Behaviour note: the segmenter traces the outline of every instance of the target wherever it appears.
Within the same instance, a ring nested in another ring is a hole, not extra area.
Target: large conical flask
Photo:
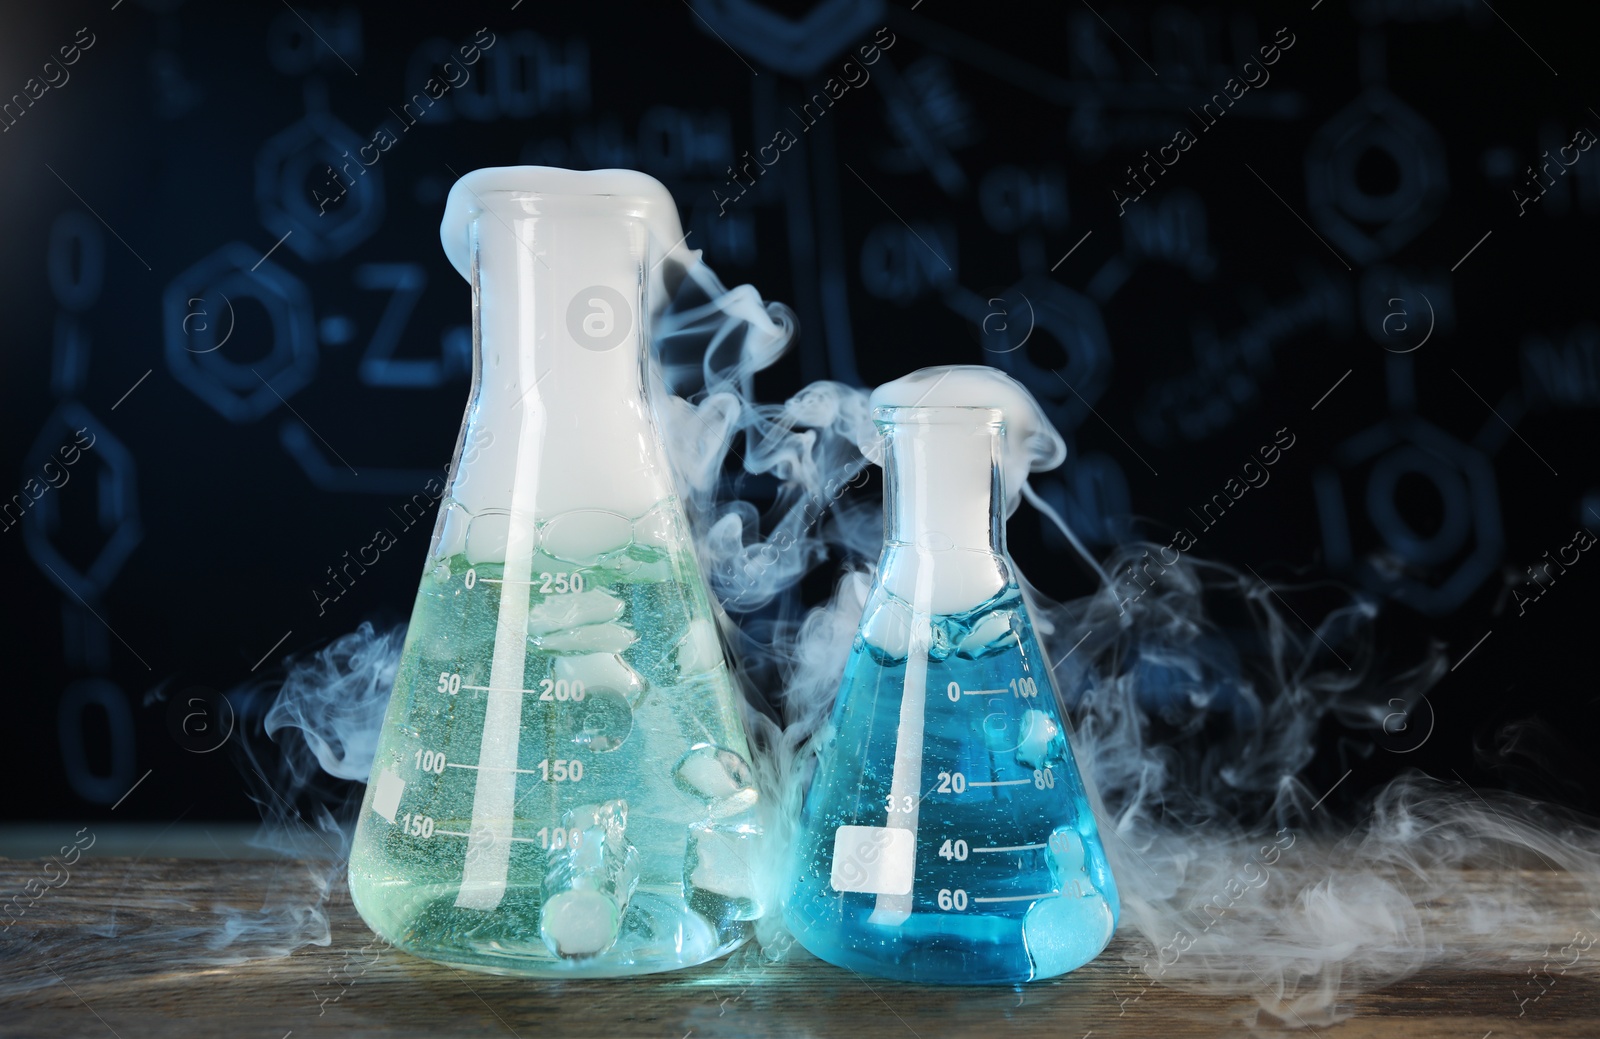
[[[420,957],[506,974],[606,976],[665,971],[710,960],[745,941],[759,912],[753,881],[756,798],[737,694],[646,390],[652,317],[664,307],[661,265],[682,238],[673,200],[658,182],[640,173],[521,167],[477,170],[455,182],[440,231],[448,257],[473,286],[474,382],[354,838],[349,869],[351,895],[362,917],[383,938]]]
[[[784,920],[801,945],[823,959],[862,972],[923,983],[1016,983],[1060,974],[1088,962],[1106,946],[1116,925],[1119,898],[1068,739],[1052,681],[1007,555],[1002,524],[1004,411],[985,407],[893,406],[873,410],[885,455],[886,542],[842,682],[830,727],[821,735],[815,776],[803,802]]]

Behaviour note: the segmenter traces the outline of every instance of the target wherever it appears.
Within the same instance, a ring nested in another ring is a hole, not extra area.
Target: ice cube
[[[624,913],[639,881],[640,853],[626,840],[627,802],[615,800],[576,807],[564,813],[560,822],[566,847],[549,851],[542,895],[540,930],[547,947],[555,954],[566,958],[594,956],[610,948],[620,934]]]
[[[1109,941],[1115,926],[1115,918],[1110,906],[1096,889],[1089,887],[1081,897],[1069,893],[1036,901],[1023,918],[1023,934],[1029,955],[1034,964],[1036,978],[1051,977],[1082,966],[1101,952]]]
[[[1060,879],[1068,880],[1076,878],[1080,874],[1087,877],[1085,870],[1085,849],[1080,835],[1070,828],[1062,827],[1051,834],[1047,844],[1053,872],[1057,873]]]
[[[903,602],[885,597],[867,606],[868,612],[859,628],[861,638],[889,658],[897,660],[905,658],[910,650],[913,615],[911,608]]]
[[[532,641],[540,649],[547,652],[593,653],[620,654],[637,640],[637,634],[621,624],[607,622],[560,631],[533,637]]]
[[[608,949],[619,935],[622,913],[614,898],[600,891],[576,889],[557,893],[546,900],[541,911],[540,924],[541,935],[550,951],[564,958],[575,958],[595,955]]]
[[[1023,716],[1019,724],[1020,741],[1016,749],[1016,759],[1019,764],[1031,769],[1043,769],[1051,761],[1062,756],[1058,741],[1062,739],[1062,729],[1058,722],[1045,712],[1030,708]]]
[[[537,637],[565,630],[615,620],[624,611],[624,603],[604,589],[591,589],[581,592],[552,595],[540,602],[531,605],[528,616],[528,634]]]
[[[581,683],[585,697],[607,690],[632,701],[645,687],[644,679],[619,656],[611,653],[594,653],[581,655],[560,657],[555,660],[553,670],[555,678],[570,683]]]
[[[675,650],[675,662],[680,675],[691,675],[713,670],[723,663],[721,645],[715,628],[711,622],[703,617],[690,620],[686,633],[680,640]]]
[[[726,820],[750,811],[754,809],[759,799],[758,791],[752,787],[742,789],[729,796],[715,800],[707,808],[708,817],[718,820]]]
[[[1011,632],[1013,615],[1010,610],[999,610],[989,614],[981,620],[966,634],[959,639],[956,648],[961,655],[968,657],[976,657],[991,645],[1002,640]]]
[[[744,758],[735,752],[709,744],[697,744],[680,758],[673,770],[673,778],[680,790],[709,804],[748,793],[755,794],[753,771]]]
[[[697,824],[689,828],[684,878],[691,905],[718,924],[734,920],[755,920],[762,915],[759,894],[759,872],[762,831],[756,826],[718,827]]]

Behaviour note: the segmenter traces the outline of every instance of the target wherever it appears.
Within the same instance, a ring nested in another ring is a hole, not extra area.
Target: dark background
[[[642,168],[668,185],[696,246],[722,277],[794,306],[802,328],[794,350],[757,382],[769,402],[822,378],[870,386],[926,364],[997,363],[1030,387],[1071,444],[1068,463],[1034,482],[1099,552],[1137,535],[1162,542],[1281,428],[1297,443],[1194,550],[1274,580],[1337,581],[1381,604],[1379,639],[1396,666],[1438,643],[1452,665],[1402,739],[1329,730],[1307,780],[1345,805],[1407,766],[1592,808],[1596,695],[1591,664],[1600,563],[1585,554],[1521,615],[1509,592],[1585,523],[1599,531],[1594,233],[1600,209],[1600,152],[1587,152],[1520,216],[1528,168],[1583,129],[1600,134],[1590,23],[1563,7],[1418,0],[1062,5],[695,0],[691,3],[342,6],[108,1],[9,8],[0,18],[0,99],[18,93],[85,26],[95,42],[0,138],[0,284],[8,324],[0,357],[0,467],[12,495],[82,426],[97,438],[62,489],[47,491],[1,539],[11,764],[26,777],[10,818],[101,817],[146,775],[117,818],[253,818],[233,761],[185,737],[172,705],[256,678],[370,619],[391,624],[407,616],[428,534],[419,525],[320,617],[312,592],[450,458],[470,375],[468,288],[445,262],[436,233],[446,191],[459,172],[516,163]],[[497,39],[430,121],[409,130],[324,219],[311,200],[328,159],[367,141],[420,88],[435,54],[467,41],[481,25]],[[762,145],[882,25],[894,38],[870,72],[721,216],[731,163]],[[1026,505],[1010,523],[1013,554],[1033,581],[1058,598],[1093,589],[1062,543]],[[1207,132],[1193,113],[1284,26],[1295,37],[1269,74]],[[1200,139],[1119,217],[1128,166],[1183,126]]]

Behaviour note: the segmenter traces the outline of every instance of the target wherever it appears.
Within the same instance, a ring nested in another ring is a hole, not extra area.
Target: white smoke
[[[1074,731],[1073,746],[1093,796],[1121,894],[1128,979],[1113,984],[1126,1009],[1152,984],[1241,999],[1247,1022],[1263,1015],[1294,1028],[1339,1019],[1352,996],[1436,964],[1515,969],[1600,919],[1600,837],[1590,822],[1513,797],[1407,774],[1374,795],[1360,824],[1342,824],[1301,778],[1314,760],[1319,730],[1330,723],[1390,735],[1397,702],[1407,716],[1444,671],[1437,649],[1406,669],[1381,671],[1371,644],[1376,607],[1358,599],[1322,614],[1314,633],[1281,612],[1274,591],[1221,565],[1183,557],[1134,602],[1111,582],[1155,546],[1133,545],[1090,563],[1104,584],[1092,595],[1060,605],[1024,588]],[[881,505],[859,445],[871,439],[866,393],[837,383],[815,383],[781,404],[760,403],[757,377],[781,356],[795,330],[792,314],[744,286],[729,291],[697,261],[667,274],[674,299],[656,327],[655,405],[706,576],[723,611],[722,630],[752,703],[748,724],[767,807],[768,863],[782,863],[812,763],[811,742],[826,724],[882,545]],[[240,745],[241,767],[265,818],[261,840],[308,860],[249,913],[218,905],[213,927],[149,929],[151,938],[182,943],[192,963],[277,955],[330,940],[325,901],[339,893],[358,790],[342,781],[367,777],[404,632],[363,625],[320,651],[289,661],[282,677],[229,694],[255,738]],[[780,869],[766,876],[768,915],[756,925],[761,947],[738,960],[779,963],[795,949],[777,915]],[[1559,871],[1584,891],[1585,918],[1540,900],[1525,871]],[[798,581],[822,565],[839,569],[832,598],[809,611],[798,604]]]
[[[1443,656],[1431,647],[1416,665],[1386,676],[1377,673],[1372,645],[1376,607],[1358,600],[1329,612],[1312,631],[1280,608],[1278,595],[1295,596],[1217,564],[1183,558],[1131,602],[1126,584],[1061,606],[1033,599],[1058,657],[1056,679],[1076,726],[1073,747],[1099,800],[1102,828],[1123,901],[1122,934],[1134,939],[1118,1000],[1133,1003],[1150,983],[1245,1000],[1247,1024],[1263,1017],[1293,1028],[1337,1021],[1352,997],[1432,966],[1515,972],[1595,921],[1573,919],[1571,900],[1553,901],[1525,871],[1560,870],[1593,908],[1600,893],[1600,833],[1590,821],[1513,796],[1406,773],[1371,796],[1363,820],[1349,826],[1300,778],[1315,757],[1318,732],[1330,718],[1349,728],[1391,735],[1445,671]],[[1134,545],[1114,552],[1105,569],[1120,575],[1156,546]]]
[[[725,610],[746,613],[763,608],[828,556],[830,548],[875,557],[882,537],[870,507],[848,505],[840,500],[867,465],[856,444],[871,426],[866,392],[833,382],[815,382],[782,404],[759,404],[754,389],[755,375],[779,359],[795,330],[793,314],[783,304],[762,302],[749,285],[727,291],[708,267],[697,261],[685,271],[671,306],[654,333],[660,379],[657,409],[708,583]],[[777,486],[766,518],[740,491],[740,477],[769,477]],[[730,453],[734,457],[735,477],[725,473]]]

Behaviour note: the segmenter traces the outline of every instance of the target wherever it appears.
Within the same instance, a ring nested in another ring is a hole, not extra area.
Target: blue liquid
[[[909,659],[904,637],[898,657],[881,647],[895,638],[857,635],[833,718],[833,732],[820,747],[817,773],[804,802],[795,849],[796,871],[784,920],[801,944],[825,961],[876,975],[923,983],[1000,984],[1054,976],[1083,965],[1103,950],[1117,924],[1117,892],[1059,713],[1048,670],[1016,587],[966,614],[932,617],[925,678],[916,692],[923,698],[921,778],[915,790],[914,832],[906,795],[891,790]],[[894,631],[883,610],[909,619],[908,607],[878,587],[869,601],[862,632]]]

